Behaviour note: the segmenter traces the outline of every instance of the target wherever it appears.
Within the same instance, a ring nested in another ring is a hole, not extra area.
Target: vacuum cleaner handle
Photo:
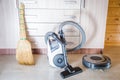
[[[46,32],[45,38],[45,42],[47,45],[47,41],[50,37],[54,37],[52,38],[57,39],[57,41],[61,42],[60,41],[60,40],[58,36],[56,36],[58,35],[53,32],[48,32],[47,34]]]
[[[67,52],[68,52],[80,49],[83,45],[84,43],[85,45],[86,40],[86,36],[84,31],[82,27],[77,23],[73,21],[64,21],[66,22],[62,22],[59,27],[59,32],[60,36],[64,36],[63,31],[64,30],[62,30],[65,25],[71,25],[77,28],[80,32],[82,36],[82,40],[81,43],[78,43],[80,44],[75,47],[71,49],[68,49]]]

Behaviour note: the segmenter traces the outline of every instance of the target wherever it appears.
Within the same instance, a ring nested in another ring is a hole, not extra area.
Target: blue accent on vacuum
[[[66,22],[62,22],[59,27],[59,31],[58,34],[60,35],[55,34],[57,33],[52,32],[48,32],[45,36],[45,41],[48,47],[48,56],[49,64],[54,67],[64,68],[65,70],[62,72],[60,74],[62,78],[66,78],[79,73],[82,72],[82,69],[78,67],[74,67],[74,69],[68,62],[67,57],[66,53],[67,55],[67,52],[72,51],[79,49],[83,46],[84,43],[85,45],[86,37],[85,33],[81,26],[77,23],[72,21],[64,21]],[[82,39],[81,43],[75,47],[71,49],[67,50],[66,49],[66,45],[67,45],[66,43],[65,36],[63,32],[63,30],[62,30],[65,25],[70,25],[75,27],[80,31]]]

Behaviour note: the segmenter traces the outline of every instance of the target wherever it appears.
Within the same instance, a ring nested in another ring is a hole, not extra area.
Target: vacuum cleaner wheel
[[[61,68],[65,67],[64,55],[62,54],[58,54],[55,56],[54,57],[53,61],[56,66]]]
[[[109,57],[99,54],[91,54],[83,56],[82,61],[83,65],[88,68],[95,69],[103,69],[110,68],[111,65],[111,61]]]

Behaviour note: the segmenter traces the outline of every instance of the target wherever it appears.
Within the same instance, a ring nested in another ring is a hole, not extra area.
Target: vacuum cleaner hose
[[[62,22],[59,27],[59,34],[62,35],[63,34],[63,30],[62,30],[65,25],[71,25],[77,28],[80,32],[82,36],[82,40],[81,43],[78,43],[80,44],[75,47],[71,49],[68,49],[67,52],[68,52],[80,49],[81,48],[84,43],[85,45],[86,40],[86,36],[84,31],[82,27],[77,23],[72,21],[64,21],[66,22]]]

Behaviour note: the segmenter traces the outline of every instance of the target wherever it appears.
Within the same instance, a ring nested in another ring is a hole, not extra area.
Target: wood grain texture
[[[105,41],[106,45],[104,46],[120,46],[120,42],[117,42],[113,41],[115,42],[111,41],[112,42]]]
[[[107,17],[108,15],[107,20],[107,24],[106,27],[107,25],[106,29],[105,42],[105,46],[120,46],[120,0],[109,0],[108,13]]]
[[[111,42],[120,42],[120,33],[108,33],[110,34],[106,34],[106,39],[105,37],[106,41]]]
[[[120,0],[109,0],[109,7],[120,7]]]
[[[120,46],[105,46],[103,52],[103,54],[107,54],[105,53],[110,54],[114,56],[116,55],[114,54],[116,54],[120,55]],[[120,59],[120,58],[119,57],[119,59]]]
[[[120,25],[119,24],[111,25],[108,24],[106,29],[106,33],[119,33],[120,31]]]
[[[107,20],[107,24],[120,24],[120,17],[108,17]]]
[[[110,8],[109,6],[108,11],[108,17],[120,17],[120,8]]]

